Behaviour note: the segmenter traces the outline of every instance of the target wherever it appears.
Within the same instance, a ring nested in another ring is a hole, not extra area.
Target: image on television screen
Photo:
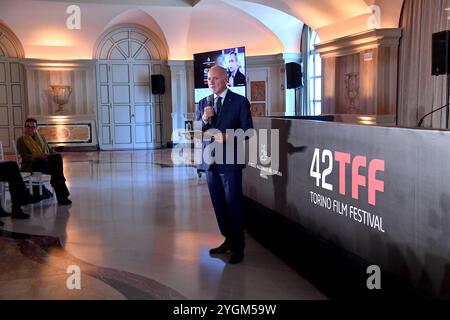
[[[231,48],[201,53],[194,54],[195,102],[196,103],[203,98],[211,94],[211,91],[208,87],[207,76],[208,78],[208,71],[212,66],[219,65],[226,69],[229,78],[228,87],[234,92],[245,96],[246,92],[245,51],[245,47],[237,47],[235,48]]]

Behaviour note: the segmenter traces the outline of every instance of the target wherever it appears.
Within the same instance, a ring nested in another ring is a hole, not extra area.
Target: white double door
[[[5,152],[12,152],[13,150],[11,143],[23,134],[23,128],[25,111],[24,86],[24,73],[23,66],[15,59],[10,59],[6,58],[0,60],[0,142],[1,140]]]
[[[147,63],[100,62],[97,69],[98,81],[99,112],[100,144],[101,148],[106,150],[117,149],[138,149],[155,148],[161,146],[161,115],[160,104],[158,100],[159,96],[152,95],[151,86],[152,65]]]

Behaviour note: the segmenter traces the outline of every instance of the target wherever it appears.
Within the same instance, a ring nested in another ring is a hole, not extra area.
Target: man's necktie
[[[222,105],[222,97],[218,96],[220,97],[217,97],[216,107],[216,111],[217,115],[219,115],[221,111]]]

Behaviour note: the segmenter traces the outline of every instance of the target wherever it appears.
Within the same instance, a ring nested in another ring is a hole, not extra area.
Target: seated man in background
[[[47,142],[44,137],[39,134],[37,130],[38,126],[35,119],[30,118],[26,120],[25,125],[24,135],[17,139],[17,148],[22,159],[21,168],[22,171],[31,172],[40,172],[51,175],[51,180],[50,182],[55,191],[58,203],[61,205],[69,205],[73,202],[67,198],[70,194],[65,182],[65,179],[63,171],[63,160],[60,154],[54,152]]]
[[[12,161],[0,161],[0,182],[8,182],[12,205],[12,210],[11,214],[7,213],[0,205],[0,217],[6,217],[10,216],[14,219],[25,219],[29,218],[29,215],[23,212],[21,208],[22,205],[38,202],[43,198],[38,195],[31,195],[25,185],[23,180],[18,166],[16,162]]]

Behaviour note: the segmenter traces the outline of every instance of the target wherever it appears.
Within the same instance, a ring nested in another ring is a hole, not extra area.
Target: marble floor
[[[73,152],[64,154],[65,173],[73,202],[72,206],[57,206],[55,199],[44,200],[40,203],[23,207],[25,212],[31,214],[31,218],[25,221],[2,218],[4,226],[0,228],[0,299],[250,299],[285,299],[289,300],[308,299],[327,299],[327,297],[300,275],[249,236],[246,237],[246,255],[242,264],[228,265],[226,257],[212,257],[207,253],[209,249],[221,243],[222,239],[219,232],[208,193],[205,177],[199,179],[193,167],[171,165],[170,149],[158,150],[100,152]]]

